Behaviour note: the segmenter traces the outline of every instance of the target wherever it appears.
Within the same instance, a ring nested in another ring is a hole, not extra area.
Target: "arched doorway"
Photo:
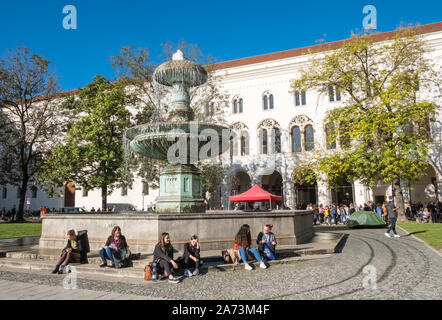
[[[424,176],[418,181],[409,185],[410,189],[410,201],[414,203],[419,203],[417,202],[424,203],[433,202],[437,200],[437,192],[436,173],[433,167],[430,164]]]
[[[64,197],[64,206],[67,207],[74,207],[75,205],[75,183],[71,181],[65,184]]]
[[[350,205],[349,204],[354,202],[354,200],[353,183],[349,181],[342,181],[338,186],[331,189],[332,201],[333,203]]]
[[[306,205],[311,203],[312,204],[317,204],[317,185],[316,180],[315,182],[310,184],[306,183],[301,185],[302,184],[295,184],[296,200],[297,204]]]
[[[230,176],[230,184],[231,188],[230,195],[234,195],[239,194],[246,191],[251,188],[251,180],[249,176],[246,172],[242,171],[235,171],[237,172],[233,172]]]
[[[274,170],[272,174],[268,175],[265,175],[261,176],[261,184],[263,189],[273,194],[282,196],[283,194],[283,180],[281,175],[278,171]]]

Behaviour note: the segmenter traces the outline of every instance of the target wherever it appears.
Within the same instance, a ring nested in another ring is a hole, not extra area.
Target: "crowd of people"
[[[378,203],[370,201],[361,205],[357,205],[356,203],[344,204],[339,204],[335,203],[328,205],[321,204],[318,206],[315,204],[298,204],[296,209],[305,209],[314,211],[314,224],[326,225],[339,224],[346,224],[351,214],[357,211],[373,211],[386,220],[388,219],[386,213],[388,202]],[[442,209],[442,202],[438,201],[439,202],[429,202],[425,204],[419,203],[405,204],[406,215],[407,219],[420,222],[439,222],[441,217]]]
[[[178,283],[181,281],[176,276],[178,270],[184,270],[184,277],[198,276],[200,267],[204,264],[200,256],[201,247],[197,235],[192,235],[187,243],[184,244],[182,256],[174,257],[174,249],[169,233],[165,232],[160,235],[158,243],[155,246],[153,254],[153,265],[155,265],[156,275],[156,280],[167,279],[171,283]],[[259,264],[260,268],[265,269],[267,268],[265,261],[271,260],[275,258],[277,241],[275,235],[271,232],[273,225],[269,224],[265,225],[256,240],[257,248],[252,247],[251,231],[249,225],[243,224],[235,236],[234,245],[232,251],[236,252],[244,264],[245,270],[254,270],[249,261],[256,260]],[[99,267],[121,268],[130,266],[130,260],[134,258],[130,251],[129,246],[119,226],[114,226],[103,247],[98,250],[98,254],[101,259],[101,263]],[[61,274],[67,272],[66,268],[71,263],[88,263],[87,256],[89,248],[87,233],[83,231],[76,233],[75,230],[69,230],[66,235],[67,239],[66,245],[63,249],[56,265],[52,272],[54,274]]]

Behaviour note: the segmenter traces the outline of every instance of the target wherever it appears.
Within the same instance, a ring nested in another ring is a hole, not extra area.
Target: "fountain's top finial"
[[[184,60],[184,56],[182,51],[178,49],[172,56],[172,60]]]

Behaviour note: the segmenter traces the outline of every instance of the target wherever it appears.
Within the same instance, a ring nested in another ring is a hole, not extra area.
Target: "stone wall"
[[[209,211],[201,214],[154,214],[144,213],[128,214],[124,213],[114,214],[47,214],[43,220],[42,234],[40,240],[40,248],[62,249],[66,243],[66,234],[68,230],[88,230],[88,234],[91,251],[95,251],[102,247],[114,226],[120,226],[133,252],[143,252],[148,253],[152,252],[161,232],[168,232],[175,248],[182,251],[183,245],[194,234],[198,235],[203,250],[220,250],[233,247],[234,237],[242,224],[250,224],[252,236],[252,243],[255,247],[256,237],[265,224],[273,224],[273,230],[280,245],[308,243],[313,236],[313,213],[309,211],[283,211],[261,212],[215,211]]]

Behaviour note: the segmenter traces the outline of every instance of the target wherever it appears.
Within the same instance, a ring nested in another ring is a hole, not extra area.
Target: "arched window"
[[[241,132],[240,143],[240,152],[241,156],[249,155],[249,135],[247,131],[243,131]]]
[[[327,149],[336,149],[336,140],[335,127],[333,123],[328,123],[326,126],[326,137]]]
[[[266,91],[263,95],[263,109],[265,110],[274,109],[274,99],[273,94],[269,93],[271,92]]]
[[[313,127],[312,125],[308,125],[304,127],[304,137],[305,147],[305,151],[310,151],[314,149],[314,132]]]
[[[301,152],[301,134],[299,126],[294,126],[291,131],[292,139],[292,152]]]
[[[235,96],[233,100],[233,113],[235,114],[239,112],[240,113],[244,112],[243,111],[243,99],[238,96]]]

